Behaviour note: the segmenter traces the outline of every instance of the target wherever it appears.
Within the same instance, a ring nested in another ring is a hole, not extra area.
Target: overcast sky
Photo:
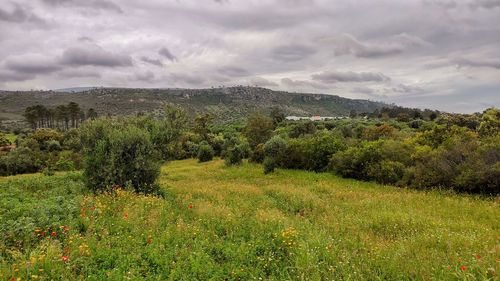
[[[491,106],[500,106],[500,0],[366,0],[261,0],[11,0],[1,0],[0,11],[0,89],[53,89],[81,86],[143,87],[181,87],[196,88],[238,85],[256,85],[278,90],[334,94],[346,97],[376,100],[412,107],[424,107],[455,112],[476,112]]]

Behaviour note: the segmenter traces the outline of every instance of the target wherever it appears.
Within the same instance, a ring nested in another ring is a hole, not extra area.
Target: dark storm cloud
[[[161,60],[152,58],[146,56],[143,56],[139,59],[142,59],[140,60],[149,64],[161,67],[164,66],[164,65]]]
[[[108,10],[113,11],[119,13],[124,13],[120,6],[111,1],[103,0],[40,0],[47,4],[52,6],[73,7],[79,7],[91,9],[102,10]]]
[[[317,53],[315,49],[311,47],[303,45],[290,45],[286,46],[281,46],[276,48],[272,50],[272,54],[273,58],[277,60],[286,62],[291,61],[297,61],[306,58],[315,53]]]
[[[173,62],[176,61],[177,61],[177,57],[172,54],[165,46],[158,51],[158,54],[164,57]]]
[[[320,81],[320,82],[329,84],[341,82],[383,82],[390,81],[390,78],[381,73],[365,72],[358,72],[360,73],[350,71],[346,72],[332,71],[325,72],[311,75],[311,78],[316,81]]]
[[[72,47],[64,51],[62,55],[61,62],[62,64],[74,66],[83,66],[88,65],[108,67],[121,67],[132,66],[132,60],[130,56],[118,54],[113,53],[96,46],[91,48],[87,47]]]

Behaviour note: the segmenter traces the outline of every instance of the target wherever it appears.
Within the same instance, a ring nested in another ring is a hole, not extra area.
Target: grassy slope
[[[69,233],[31,243],[35,248],[9,254],[3,248],[0,266],[5,278],[12,275],[23,277],[34,274],[39,277],[48,275],[69,277],[77,275],[93,280],[103,279],[120,280],[125,276],[134,279],[144,277],[158,280],[171,279],[238,279],[326,279],[335,280],[390,279],[394,280],[415,279],[484,279],[489,269],[498,271],[498,246],[500,209],[497,202],[468,196],[404,190],[351,180],[340,179],[327,174],[279,170],[275,174],[264,176],[260,166],[247,164],[241,167],[226,168],[221,160],[200,164],[194,160],[175,161],[163,167],[160,182],[167,192],[166,200],[123,192],[116,195],[87,196],[79,201],[80,217],[57,218],[71,226]],[[0,209],[14,197],[25,196],[22,191],[33,185],[49,186],[60,185],[59,181],[70,180],[75,184],[75,174],[51,177],[25,176],[0,180],[0,191],[4,199]],[[68,255],[69,261],[61,262],[62,255]]]

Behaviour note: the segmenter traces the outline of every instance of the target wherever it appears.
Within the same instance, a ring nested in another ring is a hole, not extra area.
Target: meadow
[[[261,165],[248,163],[228,167],[219,159],[203,163],[191,159],[171,162],[162,166],[159,181],[164,197],[145,195],[122,189],[95,195],[86,189],[82,172],[59,172],[52,176],[34,174],[0,177],[0,280],[388,280],[485,280],[498,278],[500,225],[498,198],[454,193],[450,191],[421,191],[340,178],[331,174],[279,169],[268,175],[263,174]]]

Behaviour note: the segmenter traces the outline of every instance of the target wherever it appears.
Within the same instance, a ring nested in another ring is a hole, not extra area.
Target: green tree
[[[274,128],[273,120],[271,118],[258,113],[254,113],[248,118],[244,133],[252,149],[254,149],[259,144],[264,143],[271,138]]]
[[[129,186],[133,187],[137,192],[146,193],[155,193],[159,192],[159,187],[155,182],[159,174],[159,167],[158,155],[151,140],[151,135],[146,129],[140,128],[128,120],[121,121],[97,119],[86,123],[81,128],[82,141],[86,157],[84,174],[89,188],[95,191],[100,191],[107,190],[116,185],[124,187]]]
[[[281,108],[277,107],[273,107],[271,110],[270,116],[272,120],[275,127],[279,124],[285,120],[285,114],[283,110]]]

